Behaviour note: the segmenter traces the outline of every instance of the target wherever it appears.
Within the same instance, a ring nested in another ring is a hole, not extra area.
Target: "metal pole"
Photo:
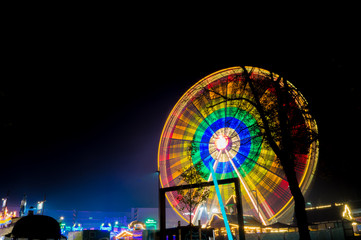
[[[159,214],[160,232],[160,240],[164,240],[165,238],[165,228],[166,226],[165,221],[166,223],[165,214],[165,191],[163,189],[159,189]]]
[[[181,223],[182,222],[178,221],[178,239],[176,240],[181,240]]]
[[[199,218],[198,222],[199,230],[199,240],[201,240],[201,221]]]
[[[160,186],[160,171],[158,170],[156,171],[157,177],[157,185],[158,189],[157,190],[159,194]],[[161,228],[159,226],[160,214],[158,217],[158,226],[155,226]],[[158,201],[158,208],[160,208],[159,203]]]
[[[244,223],[243,214],[242,203],[241,194],[240,181],[238,178],[234,178],[235,189],[236,195],[236,201],[237,213],[237,217],[239,228],[239,232],[238,230],[239,236],[239,240],[245,240]]]

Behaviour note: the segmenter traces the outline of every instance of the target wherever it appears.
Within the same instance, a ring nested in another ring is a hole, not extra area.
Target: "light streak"
[[[211,170],[212,175],[214,175],[213,180],[215,188],[217,195],[218,200],[222,214],[224,221],[227,232],[227,236],[229,240],[233,240],[232,234],[229,225],[226,214],[224,206],[222,200],[221,195],[218,184],[215,173],[213,169],[213,167],[210,162],[209,165],[209,167]]]
[[[261,209],[260,210],[255,202],[254,196],[250,193],[248,187],[245,183],[244,179],[243,178],[236,167],[235,166],[233,162],[228,153],[228,151],[225,151],[227,156],[228,157],[230,162],[242,184],[253,205],[257,211],[258,212],[260,213],[260,218],[263,224],[266,225],[267,225],[266,223],[264,214]]]

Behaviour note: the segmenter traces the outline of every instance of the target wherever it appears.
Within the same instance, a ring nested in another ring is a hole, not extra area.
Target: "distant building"
[[[159,209],[157,208],[132,208],[131,211],[131,217],[132,221],[135,220],[145,223],[147,219],[153,219],[158,220]],[[172,208],[166,208],[166,222],[167,228],[177,227],[178,225],[178,221],[180,221],[182,226],[188,225],[189,224],[183,220]],[[157,224],[157,229],[159,229],[159,227]]]
[[[88,211],[66,210],[55,210],[47,209],[46,211],[47,215],[51,216],[56,219],[62,224],[63,228],[67,230],[67,232],[72,231],[72,228],[80,224],[82,229],[87,230],[100,230],[102,224],[106,224],[111,223],[112,227],[115,227],[116,224],[118,228],[126,228],[130,222],[131,219],[130,212],[120,212],[112,211],[114,212],[94,211]]]
[[[68,235],[68,240],[109,240],[110,238],[110,233],[109,231],[95,230],[81,230],[83,231],[73,232],[69,232]]]
[[[352,210],[348,204],[339,203],[341,204],[335,203],[337,204],[332,204],[314,207],[306,208],[309,224],[310,222],[310,230],[328,230],[332,234],[335,239],[341,239],[343,236],[345,239],[349,237],[358,236],[360,232],[358,228],[361,224],[353,215]]]
[[[354,203],[353,206],[359,206],[359,208],[354,212],[348,204],[333,204],[314,207],[306,208],[308,218],[311,237],[314,236],[316,240],[320,238],[331,239],[347,239],[352,238],[355,236],[360,236],[360,231],[361,221],[353,216],[353,212],[358,213],[360,206]],[[278,222],[265,226],[263,225],[252,216],[243,216],[244,220],[244,230],[247,235],[256,237],[257,234],[261,234],[265,235],[270,234],[274,237],[282,237],[284,236],[279,234],[285,234],[291,237],[291,235],[297,234],[297,222],[295,221],[290,224],[286,224]],[[213,214],[208,224],[208,227],[214,228],[216,237],[227,235],[226,234],[225,226],[223,220],[223,216],[220,214]],[[226,208],[227,216],[232,233],[236,236],[239,228],[237,218],[235,214],[236,212]]]
[[[361,233],[361,200],[357,201],[352,201],[348,202],[349,207],[350,206],[352,213],[352,215],[355,220],[355,221],[359,223],[359,230]]]

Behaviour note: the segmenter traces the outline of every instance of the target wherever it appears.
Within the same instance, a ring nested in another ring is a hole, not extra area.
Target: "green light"
[[[146,229],[149,229],[150,227],[154,227],[155,230],[157,226],[157,221],[155,219],[149,218],[145,220]]]
[[[157,222],[153,219],[147,219],[145,223],[148,224],[156,224]]]
[[[240,170],[240,174],[244,177],[252,170],[259,156],[262,142],[262,138],[258,126],[257,121],[251,114],[246,111],[233,107],[229,107],[225,108],[222,108],[215,111],[209,115],[201,122],[197,128],[194,133],[194,149],[200,149],[200,145],[202,141],[202,138],[208,126],[220,118],[224,118],[227,116],[231,116],[243,122],[247,127],[249,131],[251,138],[251,145],[249,153],[246,157],[246,161],[240,166],[241,172]],[[193,164],[198,164],[196,163],[201,162],[202,170],[200,174],[206,181],[211,173],[211,172],[203,163],[200,151],[195,151],[192,157]],[[233,178],[235,172],[229,172],[227,173],[215,173],[218,178],[224,179],[229,178]]]

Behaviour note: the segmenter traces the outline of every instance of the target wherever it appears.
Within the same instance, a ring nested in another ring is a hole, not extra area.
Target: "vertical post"
[[[164,240],[165,238],[165,228],[166,226],[165,221],[166,223],[165,214],[165,192],[163,189],[159,189],[159,215],[160,233],[160,240]]]
[[[201,221],[199,218],[198,222],[199,230],[199,240],[201,240],[201,230],[202,232],[201,227]]]
[[[178,221],[178,239],[176,240],[181,240],[181,223],[182,222]]]
[[[238,178],[234,178],[235,189],[236,195],[236,201],[237,213],[237,217],[239,228],[239,232],[238,230],[239,236],[239,240],[245,240],[244,225],[243,213],[242,204],[241,194],[240,187],[240,182]]]
[[[159,169],[154,173],[156,174],[157,184],[157,190],[159,194],[160,186],[160,180],[161,182],[160,177],[160,173]],[[156,226],[156,230],[157,228],[160,229],[159,224],[160,224],[159,222],[160,218],[159,220],[160,216],[158,212],[158,220],[157,218],[158,222]],[[159,207],[159,201],[158,203],[158,209]]]

